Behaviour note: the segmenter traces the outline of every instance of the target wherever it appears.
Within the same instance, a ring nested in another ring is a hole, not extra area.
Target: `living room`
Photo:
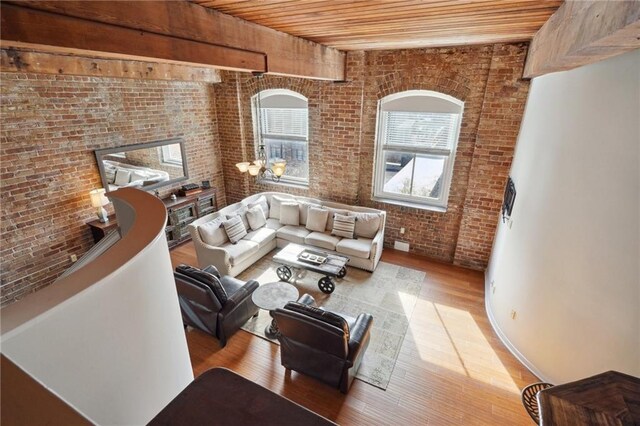
[[[234,332],[223,349],[216,337],[189,326],[185,334],[193,376],[223,366],[337,423],[524,424],[530,420],[520,400],[520,390],[532,382],[566,383],[609,370],[640,376],[638,244],[638,2],[525,2],[521,5],[490,2],[442,6],[443,19],[464,19],[460,28],[420,33],[439,10],[400,4],[353,5],[345,10],[328,1],[326,12],[362,15],[368,30],[364,35],[332,15],[323,19],[339,30],[334,41],[321,41],[322,26],[305,38],[276,26],[278,16],[291,15],[282,28],[298,20],[313,30],[313,7],[304,19],[294,13],[305,4],[260,6],[190,2],[133,3],[2,2],[2,314],[26,305],[27,300],[59,286],[56,279],[96,244],[89,223],[96,221],[89,191],[110,186],[95,152],[174,139],[181,146],[187,178],[149,191],[167,202],[186,183],[209,187],[217,213],[258,194],[274,192],[327,207],[332,203],[383,212],[381,244],[368,254],[382,255],[372,268],[348,267],[345,279],[331,278],[336,293],[321,292],[312,271],[294,283],[299,294],[312,293],[318,305],[328,308],[353,291],[373,316],[374,335],[361,369],[387,372],[383,388],[357,377],[347,394],[299,372],[284,374],[279,345],[245,329]],[[404,112],[416,113],[428,104],[431,112],[450,117],[443,145],[417,151],[382,142],[381,127],[393,136],[390,110],[404,101]],[[288,134],[285,141],[299,151],[289,153],[282,177],[273,168],[249,169],[264,144],[268,162],[284,155],[260,127],[270,111],[283,107],[303,113],[304,132]],[[422,159],[437,158],[437,177],[428,184],[429,197],[389,188]],[[161,268],[175,268],[179,263],[205,267],[185,225]],[[379,309],[396,304],[405,322],[391,350],[391,366],[370,368],[394,339],[379,333],[386,331]],[[278,281],[270,252],[233,275],[243,280]],[[385,33],[386,16],[394,6],[418,20],[406,36]],[[385,281],[406,287],[391,302],[377,291],[351,290],[348,283]],[[516,192],[509,213],[502,209],[510,177]],[[147,37],[136,46],[129,40],[131,28]],[[491,9],[493,31],[480,24]],[[509,27],[510,18],[527,30],[519,33]],[[421,277],[417,288],[399,277]],[[110,226],[123,226],[124,217],[110,218]],[[93,28],[98,37],[75,37]],[[258,20],[272,18],[276,32]],[[206,30],[212,21],[225,31]],[[376,238],[362,234],[352,241],[363,241]],[[112,216],[117,201],[104,206]],[[271,196],[264,213],[274,208]],[[161,49],[168,38],[173,49]]]

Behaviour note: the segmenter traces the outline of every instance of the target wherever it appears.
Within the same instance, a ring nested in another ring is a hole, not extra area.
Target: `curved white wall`
[[[487,274],[487,310],[496,330],[528,366],[543,379],[557,384],[608,370],[617,370],[640,377],[640,49],[624,55],[569,71],[542,76],[533,80],[511,171],[517,190],[511,228],[500,222]],[[511,318],[511,309],[517,312],[515,320]],[[490,287],[495,282],[495,293]]]
[[[124,188],[112,194],[123,238],[92,262],[52,285],[2,309],[2,353],[27,373],[88,419],[97,424],[112,425],[146,424],[193,380],[193,376],[164,229],[166,221],[166,208],[156,197],[136,189]]]

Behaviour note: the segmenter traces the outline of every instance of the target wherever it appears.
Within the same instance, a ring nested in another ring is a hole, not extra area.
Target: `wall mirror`
[[[103,186],[108,193],[124,187],[133,187],[145,190],[154,190],[163,186],[170,185],[188,179],[188,171],[184,141],[179,138],[158,141],[97,150],[95,152]]]

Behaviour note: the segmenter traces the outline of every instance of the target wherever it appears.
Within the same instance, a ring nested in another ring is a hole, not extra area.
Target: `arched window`
[[[260,92],[252,97],[253,120],[256,149],[258,151],[260,144],[264,144],[268,163],[279,160],[286,159],[286,170],[280,181],[283,182],[308,185],[309,174],[308,151],[308,105],[307,98],[296,92],[285,89],[269,89]]]
[[[453,167],[464,103],[450,96],[437,92],[422,90],[410,90],[386,96],[379,101],[378,112],[374,190],[374,198],[383,201],[420,207],[433,207],[440,211],[446,209]]]

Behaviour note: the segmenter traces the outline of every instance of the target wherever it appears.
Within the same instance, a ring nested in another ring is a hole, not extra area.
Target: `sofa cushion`
[[[229,241],[226,233],[222,225],[223,219],[222,217],[218,217],[210,221],[202,224],[197,227],[200,237],[206,244],[213,246],[219,246]]]
[[[229,298],[219,278],[212,274],[203,270],[195,268],[189,265],[181,264],[176,268],[176,272],[180,273],[194,279],[199,282],[209,287],[220,303],[223,307]]]
[[[229,239],[232,244],[235,244],[248,234],[247,233],[246,229],[239,215],[230,215],[228,220],[223,221],[223,225]]]
[[[337,243],[342,239],[327,233],[313,232],[305,237],[304,242],[306,244],[330,250],[335,250]]]
[[[250,227],[253,230],[258,230],[266,225],[266,216],[261,205],[256,205],[247,209],[246,217]]]
[[[263,247],[269,242],[276,238],[276,231],[265,227],[246,233],[248,234],[242,239],[244,240],[251,241],[257,243],[261,249]]]
[[[351,239],[345,238],[339,241],[336,245],[335,251],[342,254],[349,256],[368,259],[370,255],[373,239],[363,238],[364,237],[356,239]]]
[[[330,207],[323,207],[329,211],[328,217],[325,230],[330,231],[333,229],[334,215],[336,214],[345,215],[349,215],[350,211],[341,209],[338,209]]]
[[[293,243],[301,244],[305,244],[305,237],[311,232],[303,227],[297,226],[286,225],[277,230],[277,237]]]
[[[251,208],[257,205],[259,205],[262,209],[266,218],[270,217],[269,216],[269,205],[265,196],[263,195],[262,195],[247,205],[248,208]]]
[[[355,216],[357,220],[355,224],[355,235],[359,237],[374,238],[379,231],[382,219],[381,215],[377,213],[352,213],[349,215]]]
[[[325,229],[328,216],[329,212],[325,209],[313,207],[309,207],[307,219],[306,224],[306,228],[311,231],[323,232]]]
[[[248,209],[246,206],[243,206],[239,208],[226,214],[226,218],[229,219],[236,215],[239,216],[243,223],[244,227],[246,230],[250,229],[250,225],[248,221],[247,215]]]
[[[308,213],[308,211],[310,207],[321,208],[320,204],[311,203],[306,201],[299,201],[299,217],[300,225],[306,225],[307,221]]]
[[[244,240],[244,239],[239,241],[235,244],[227,243],[221,246],[229,255],[230,261],[232,266],[236,265],[241,262],[245,260],[255,253],[259,252],[259,247],[258,243],[252,241]]]
[[[352,216],[347,216],[338,214],[334,214],[334,221],[332,230],[330,235],[339,236],[344,238],[353,239],[354,237],[354,233],[356,222],[356,217]]]
[[[271,202],[269,212],[269,216],[270,218],[279,219],[280,217],[280,205],[284,202],[291,201],[295,201],[295,199],[291,198],[286,198],[275,195],[271,197]]]
[[[299,219],[299,208],[298,203],[292,202],[283,202],[280,206],[280,223],[283,225],[288,225],[297,226],[300,224]]]
[[[281,228],[284,225],[280,224],[280,223],[279,219],[268,218],[266,221],[266,223],[265,227],[269,229],[277,230]]]

